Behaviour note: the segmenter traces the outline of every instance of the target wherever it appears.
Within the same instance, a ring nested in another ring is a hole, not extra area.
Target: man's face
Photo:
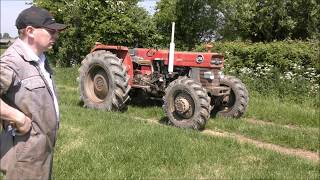
[[[33,42],[30,42],[36,50],[38,52],[44,52],[52,48],[52,47],[56,41],[57,40],[59,31],[51,29],[41,28],[35,28],[31,26],[28,26],[26,29],[26,36],[30,38],[27,38]]]
[[[43,52],[48,50],[52,48],[52,47],[56,41],[58,37],[58,32],[57,30],[42,28],[35,28],[34,35],[34,41],[35,45],[39,48],[39,50],[43,51]]]

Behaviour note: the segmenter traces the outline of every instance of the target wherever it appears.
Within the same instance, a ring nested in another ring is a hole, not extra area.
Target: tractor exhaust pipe
[[[174,62],[174,53],[175,47],[174,38],[175,26],[175,22],[172,22],[172,30],[171,39],[169,53],[169,58],[168,73],[171,74],[172,74],[173,70]]]

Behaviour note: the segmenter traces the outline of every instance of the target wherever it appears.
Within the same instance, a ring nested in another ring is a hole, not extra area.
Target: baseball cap
[[[19,14],[16,20],[16,25],[17,29],[23,29],[27,27],[27,26],[31,26],[37,28],[45,28],[57,30],[59,31],[65,29],[67,26],[64,24],[57,23],[52,15],[45,9],[33,6],[31,6],[31,7],[24,10]]]

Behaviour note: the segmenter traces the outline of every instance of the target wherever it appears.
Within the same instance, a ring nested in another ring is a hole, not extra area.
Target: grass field
[[[152,119],[159,121],[165,117],[160,105],[146,106],[129,105],[128,111],[124,113],[114,112],[106,112],[82,108],[79,104],[79,94],[77,88],[78,84],[76,80],[78,73],[76,69],[65,68],[67,69],[56,69],[56,79],[60,96],[61,118],[61,125],[54,163],[54,173],[56,179],[79,179],[124,178],[189,179],[219,179],[240,178],[247,179],[254,178],[297,179],[303,178],[314,179],[319,178],[319,162],[258,147],[249,143],[241,143],[234,139],[230,138],[212,136],[195,131],[180,129],[157,123],[151,123],[146,119]],[[296,148],[310,152],[319,153],[319,111],[308,104],[296,104],[281,102],[274,98],[261,97],[257,94],[251,94],[248,112],[244,118],[239,120],[231,119],[210,119],[206,130],[231,133],[239,135],[258,141],[288,148],[292,150]]]
[[[319,179],[319,161],[301,156],[290,155],[287,153],[257,146],[253,143],[243,143],[232,137],[242,137],[263,143],[267,143],[289,149],[290,151],[301,150],[313,154],[319,153],[319,110],[308,104],[298,104],[283,102],[271,97],[265,97],[255,93],[251,93],[248,111],[243,119],[215,119],[211,118],[206,127],[207,131],[234,135],[229,137],[221,136],[215,136],[201,132],[176,128],[158,123],[165,117],[160,103],[150,106],[141,106],[130,104],[127,112],[107,112],[82,108],[79,102],[79,94],[76,79],[78,75],[77,68],[56,68],[56,79],[60,101],[61,123],[54,161],[54,175],[55,179],[170,179],[315,179]]]
[[[0,55],[7,49],[0,48]]]

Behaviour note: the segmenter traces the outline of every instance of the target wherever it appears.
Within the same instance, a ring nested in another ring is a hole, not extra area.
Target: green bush
[[[290,71],[295,65],[302,66],[305,68],[315,68],[319,74],[320,70],[320,62],[319,58],[320,54],[320,41],[282,41],[267,43],[260,43],[240,42],[234,41],[236,42],[216,42],[211,50],[214,52],[219,52],[224,53],[226,62],[233,67],[244,68],[242,67],[255,68],[257,64],[261,64],[262,63],[272,65],[278,68],[281,72]],[[198,46],[196,50],[199,51],[205,51],[205,46]]]
[[[215,43],[212,52],[219,52],[225,54],[225,73],[235,75],[244,81],[250,90],[257,91],[262,94],[274,95],[286,99],[298,102],[308,99],[313,101],[315,105],[319,106],[319,101],[320,63],[319,59],[320,55],[319,41],[310,41],[306,42],[300,41],[280,41],[282,42],[261,43],[239,42],[219,42]],[[196,50],[199,51],[205,51],[204,46],[198,46]]]

